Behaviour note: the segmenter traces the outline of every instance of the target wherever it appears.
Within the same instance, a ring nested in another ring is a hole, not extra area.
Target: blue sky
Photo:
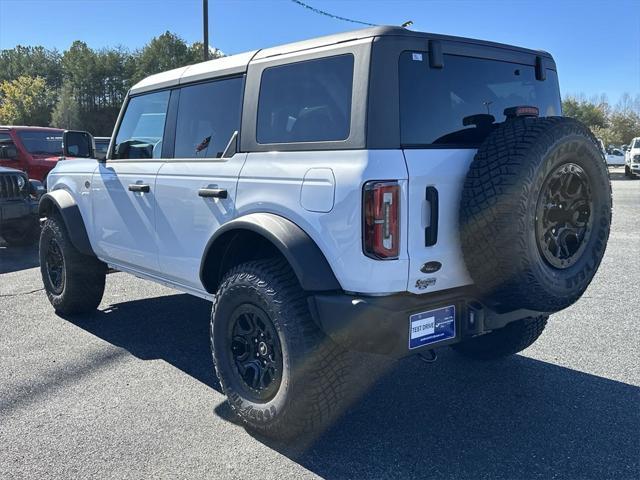
[[[411,19],[415,30],[480,38],[550,51],[556,59],[563,95],[583,93],[588,97],[605,92],[614,104],[622,93],[640,94],[640,0],[581,1],[551,0],[492,1],[371,0],[304,0],[314,7],[339,15],[377,24],[398,24]],[[132,50],[141,47],[152,37],[169,30],[178,34],[189,43],[201,38],[201,0],[0,0],[0,50],[18,45],[39,45],[64,50],[77,38],[94,48],[122,45]],[[356,28],[361,26],[317,15],[288,0],[209,0],[211,44],[230,54]]]

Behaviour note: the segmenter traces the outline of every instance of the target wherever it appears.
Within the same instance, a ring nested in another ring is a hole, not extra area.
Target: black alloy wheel
[[[55,238],[51,238],[48,243],[47,250],[45,257],[45,267],[51,286],[53,293],[59,295],[64,291],[65,277],[64,258],[58,243]]]
[[[536,238],[541,255],[548,264],[557,269],[566,269],[575,263],[582,255],[588,242],[592,228],[591,222],[592,218],[593,202],[589,179],[583,168],[573,163],[566,163],[558,167],[549,174],[542,187],[536,210]]]
[[[278,335],[274,326],[268,315],[261,308],[249,303],[245,303],[236,308],[229,323],[230,345],[230,354],[237,373],[248,397],[258,402],[265,402],[274,397],[278,390],[282,379],[282,351]]]

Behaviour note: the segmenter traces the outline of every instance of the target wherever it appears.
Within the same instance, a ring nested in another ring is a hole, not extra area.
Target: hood
[[[4,167],[0,166],[0,174],[7,173],[23,173],[22,171],[17,169],[6,167]]]
[[[43,165],[47,165],[51,166],[55,165],[58,161],[60,159],[61,155],[52,156],[50,155],[36,154],[32,154],[33,161],[38,164]]]

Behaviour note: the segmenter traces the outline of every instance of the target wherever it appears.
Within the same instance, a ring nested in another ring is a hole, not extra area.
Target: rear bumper
[[[460,342],[462,339],[481,334],[503,327],[509,323],[527,317],[545,315],[545,313],[522,309],[504,313],[498,313],[475,299],[468,288],[457,288],[446,291],[423,295],[418,295],[407,293],[378,297],[343,294],[319,294],[309,297],[309,304],[313,317],[322,330],[337,343],[348,349],[366,352],[382,354],[397,358]],[[451,305],[455,305],[455,337],[413,349],[409,349],[409,319],[410,315]]]

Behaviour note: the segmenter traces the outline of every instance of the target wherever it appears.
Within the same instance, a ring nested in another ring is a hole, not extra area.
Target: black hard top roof
[[[506,44],[469,38],[446,35],[414,31],[396,26],[378,26],[318,37],[301,41],[263,49],[259,50],[254,59],[265,58],[330,45],[361,39],[376,37],[397,36],[417,38],[421,38],[426,40],[435,40],[448,41],[500,48],[512,50],[538,55],[542,55],[552,57],[549,53],[543,51],[524,48]]]

